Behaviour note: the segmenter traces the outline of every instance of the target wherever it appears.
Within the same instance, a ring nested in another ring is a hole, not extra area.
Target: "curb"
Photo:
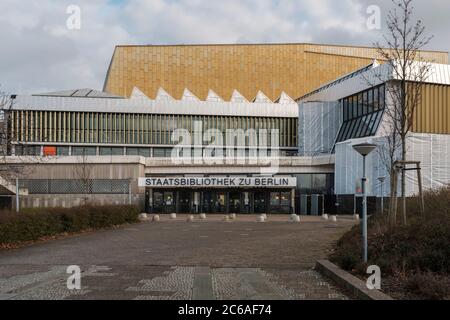
[[[327,260],[317,260],[316,263],[315,269],[323,275],[331,279],[337,284],[348,291],[352,294],[359,299],[364,300],[394,300],[393,298],[385,294],[378,290],[369,290],[364,282],[347,272],[339,268],[339,267]]]

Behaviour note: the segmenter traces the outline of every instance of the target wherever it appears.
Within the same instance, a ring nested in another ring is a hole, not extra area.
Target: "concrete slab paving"
[[[135,299],[139,300],[170,299],[225,299],[270,299],[348,299],[341,291],[312,269],[316,260],[325,257],[333,242],[356,222],[351,219],[340,219],[336,224],[313,217],[304,218],[300,224],[289,223],[288,217],[269,216],[269,222],[262,224],[256,223],[252,217],[239,216],[231,222],[222,222],[222,216],[207,215],[207,220],[200,220],[188,225],[184,216],[179,215],[176,221],[163,216],[160,222],[146,222],[113,230],[102,231],[79,235],[12,250],[0,251],[0,299]],[[68,290],[66,268],[70,265],[78,265],[82,268],[81,290]]]

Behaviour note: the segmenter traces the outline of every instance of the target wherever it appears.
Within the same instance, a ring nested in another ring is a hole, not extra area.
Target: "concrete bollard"
[[[358,214],[354,214],[354,219],[358,221],[360,220],[360,216]]]
[[[262,214],[262,215],[264,218],[264,220],[267,220],[267,214],[263,213],[265,214]]]
[[[263,215],[257,215],[257,220],[256,218],[257,222],[265,222],[265,219]]]
[[[229,222],[230,220],[229,216],[227,215],[225,215],[222,221]]]
[[[199,213],[199,217],[201,220],[205,220],[206,218],[206,214],[205,213],[201,213],[200,215]]]
[[[323,214],[322,217],[323,220],[328,220],[329,218],[328,214]]]
[[[293,216],[293,217],[292,221],[296,223],[300,223],[300,216],[297,215]]]
[[[337,222],[337,216],[336,215],[332,215],[331,217],[331,221],[333,222]]]
[[[141,213],[138,218],[140,221],[144,221],[148,220],[148,217],[146,213]]]
[[[154,215],[153,218],[154,223],[155,222],[159,222],[160,220],[160,216],[158,215]]]
[[[229,217],[231,220],[235,220],[237,216],[235,215],[237,214],[232,213],[234,214],[230,214]]]
[[[189,215],[187,219],[187,222],[193,222],[194,220],[194,216],[193,215]]]
[[[170,215],[170,219],[176,219],[177,217],[176,213],[171,213]]]

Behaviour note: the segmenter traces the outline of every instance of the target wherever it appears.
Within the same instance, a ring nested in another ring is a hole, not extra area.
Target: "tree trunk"
[[[401,182],[402,202],[402,211],[403,223],[405,227],[407,225],[406,206],[406,172],[403,164],[401,175]],[[403,139],[402,144],[402,160],[406,162],[406,150],[405,143],[406,143],[405,139]]]
[[[395,172],[394,167],[392,167],[390,171],[390,193],[389,210],[388,217],[389,225],[392,229],[396,224],[396,201],[395,201],[397,196],[396,181],[397,178]]]

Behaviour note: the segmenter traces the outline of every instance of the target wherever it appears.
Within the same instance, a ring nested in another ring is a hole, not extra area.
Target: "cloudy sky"
[[[353,45],[371,45],[380,39],[383,30],[368,30],[367,25],[367,8],[372,5],[380,6],[382,29],[385,22],[384,18],[390,7],[390,0],[195,0],[0,0],[0,78],[1,90],[16,93],[33,93],[86,87],[101,89],[115,45],[120,44],[261,43],[288,42],[306,42]],[[429,49],[450,51],[450,20],[448,16],[450,0],[416,0],[416,17],[423,20],[429,34],[435,35]],[[72,30],[67,27],[67,20],[72,16],[66,12],[70,5],[79,6],[81,14],[81,28]]]

